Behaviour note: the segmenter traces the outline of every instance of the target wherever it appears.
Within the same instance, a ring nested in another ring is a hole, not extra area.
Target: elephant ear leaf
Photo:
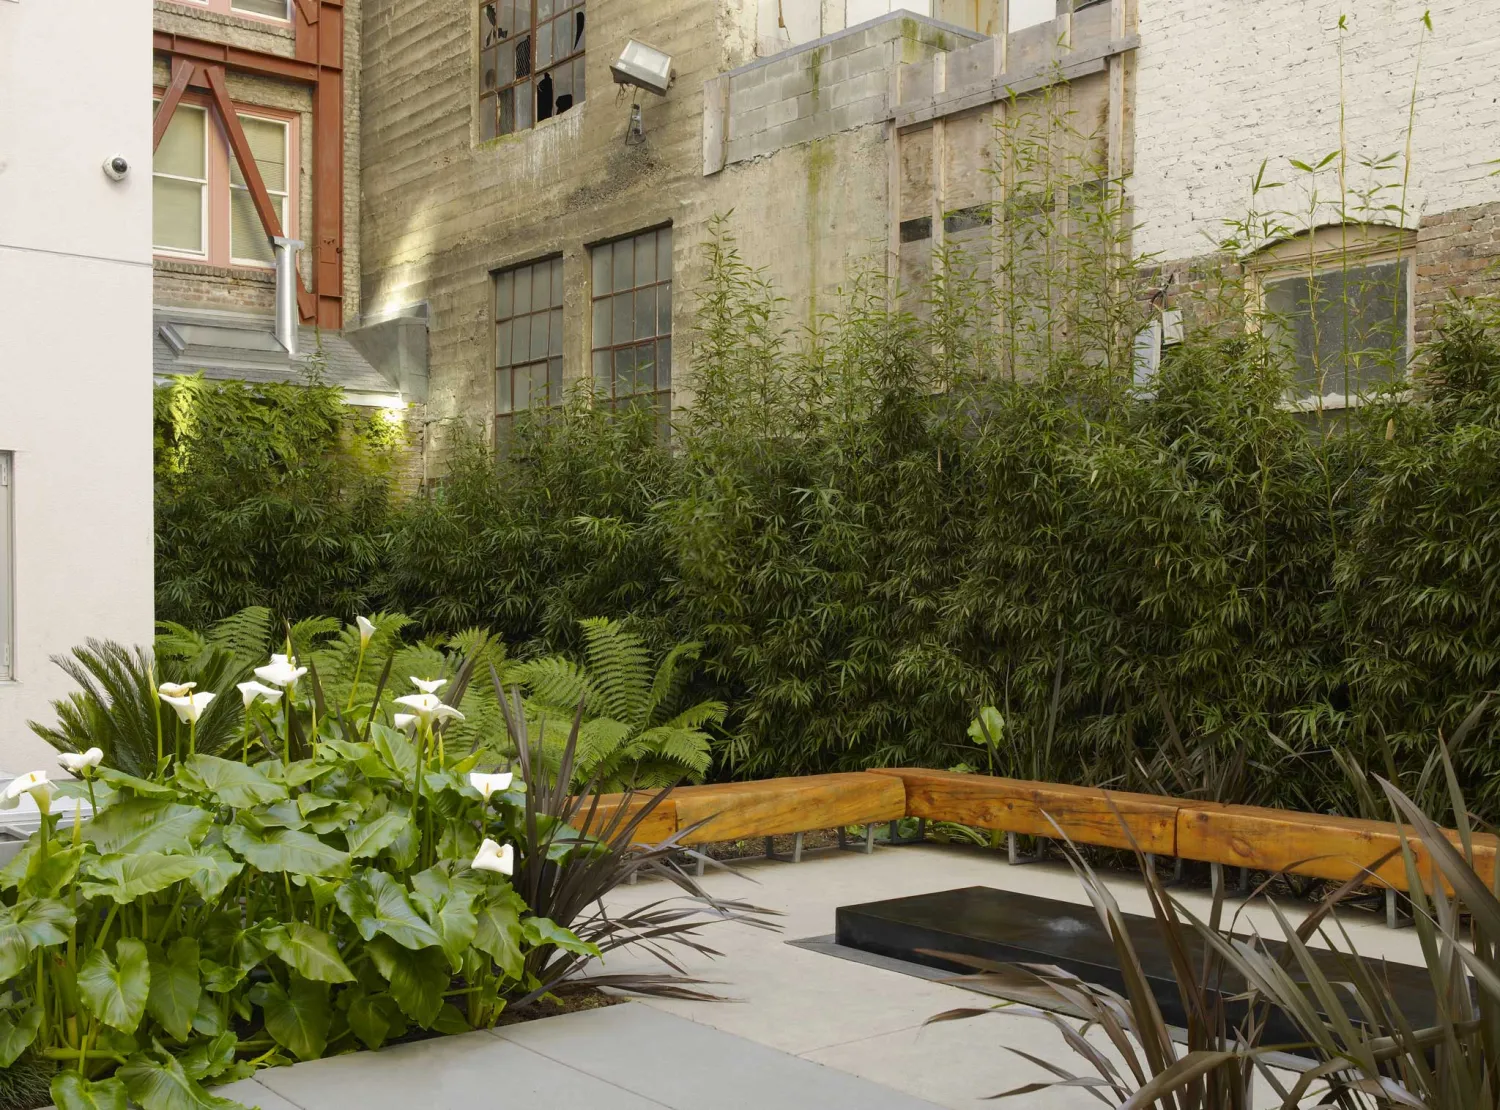
[[[159,1052],[160,1059],[140,1054],[131,1058],[117,1073],[126,1086],[130,1099],[144,1110],[247,1110],[241,1104],[212,1094],[188,1076],[179,1062],[165,1052]]]
[[[177,770],[177,777],[188,789],[210,794],[222,804],[235,808],[247,808],[285,799],[289,794],[286,786],[272,781],[257,767],[209,755],[193,755]]]
[[[332,1015],[328,985],[293,976],[288,990],[273,982],[262,985],[253,992],[252,999],[260,1004],[265,1016],[265,1028],[272,1038],[302,1061],[320,1058],[326,1048]]]
[[[283,927],[274,928],[266,933],[264,939],[266,946],[305,979],[331,983],[352,982],[355,977],[341,958],[333,937],[319,929],[302,922],[293,922]]]
[[[116,1077],[90,1082],[77,1071],[69,1070],[58,1073],[52,1080],[50,1093],[57,1110],[127,1110],[127,1093],[124,1083]]]
[[[173,1038],[185,1042],[191,1033],[201,994],[198,943],[193,937],[182,937],[175,941],[164,955],[158,950],[152,952],[150,962],[150,986],[147,1003],[149,1012]]]
[[[85,826],[84,836],[93,842],[101,855],[125,855],[154,852],[173,853],[189,853],[202,841],[213,822],[213,815],[207,810],[154,798],[130,798],[117,801],[105,808]]]
[[[372,868],[364,868],[339,888],[336,897],[339,906],[351,920],[365,940],[373,940],[376,935],[384,934],[403,946],[414,950],[441,944],[441,939],[432,926],[418,914],[411,904],[407,891],[385,872]]]
[[[449,986],[452,978],[447,960],[440,948],[433,947],[415,950],[405,949],[386,935],[370,943],[367,949],[376,968],[389,982],[391,995],[405,1014],[423,1028],[430,1028],[441,1012],[444,992]]]
[[[532,916],[525,919],[522,923],[523,935],[528,942],[535,946],[551,945],[568,952],[596,957],[600,957],[602,953],[598,947],[577,937],[572,931],[546,918]]]
[[[40,1028],[42,1009],[32,1004],[24,1010],[10,1009],[0,1012],[0,1069],[9,1068],[34,1041]]]
[[[77,984],[81,998],[90,1011],[104,1023],[124,1033],[133,1033],[144,1015],[151,984],[150,966],[146,947],[140,940],[122,939],[117,946],[116,961],[111,961],[102,948],[96,948],[86,957],[77,974]]]

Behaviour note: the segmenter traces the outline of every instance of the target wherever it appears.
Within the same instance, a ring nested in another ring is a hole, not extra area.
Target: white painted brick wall
[[[1263,159],[1271,159],[1267,180],[1288,182],[1275,206],[1302,210],[1307,203],[1287,158],[1313,163],[1339,146],[1339,16],[1349,16],[1344,38],[1344,98],[1350,162],[1404,151],[1423,10],[1431,10],[1433,29],[1422,48],[1406,208],[1417,215],[1500,200],[1500,166],[1486,164],[1500,157],[1500,0],[1143,0],[1141,15],[1133,192],[1141,222],[1138,248],[1170,260],[1204,254],[1223,233],[1226,221],[1243,217],[1250,205],[1250,185]],[[1338,193],[1331,171],[1319,183],[1324,197]],[[1356,168],[1350,182],[1356,186],[1369,175]],[[1400,180],[1399,168],[1384,175]]]

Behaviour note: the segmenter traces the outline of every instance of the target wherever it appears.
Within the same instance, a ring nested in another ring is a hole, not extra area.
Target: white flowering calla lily
[[[15,778],[0,793],[0,809],[13,809],[17,807],[23,794],[31,794],[39,810],[43,813],[49,812],[54,787],[48,779],[45,771],[38,770]]]
[[[258,682],[250,681],[236,685],[241,694],[244,706],[247,710],[257,699],[263,699],[267,701],[279,701],[282,696],[282,691],[274,687]]]
[[[356,616],[356,623],[360,636],[362,648],[367,646],[377,629],[375,624],[370,620],[363,616]]]
[[[420,679],[413,676],[409,679],[422,693],[431,695],[435,693],[448,683],[448,679],[426,680]]]
[[[507,791],[510,787],[514,778],[514,773],[484,774],[472,773],[468,776],[470,784],[488,801],[493,793]]]
[[[101,763],[103,756],[102,748],[92,747],[81,753],[70,753],[64,752],[59,754],[58,761],[63,768],[75,774],[86,774]]]
[[[509,844],[502,846],[487,837],[481,844],[471,866],[474,870],[485,870],[509,876],[514,874],[514,846]]]
[[[409,732],[416,724],[418,720],[417,716],[413,714],[403,714],[399,713],[393,715],[393,725],[398,729]]]
[[[195,681],[185,683],[161,683],[158,688],[158,694],[162,697],[182,697],[187,695],[198,685]]]
[[[410,709],[423,724],[431,725],[434,721],[449,718],[463,720],[463,714],[456,709],[443,703],[435,693],[425,693],[409,695],[394,699],[394,703]]]
[[[163,697],[162,701],[172,706],[183,723],[195,724],[216,696],[210,692],[199,692],[187,696],[177,697]]]
[[[287,687],[292,685],[303,675],[307,673],[307,667],[297,667],[295,658],[284,654],[273,654],[269,665],[254,669],[254,674],[260,680],[278,687]]]

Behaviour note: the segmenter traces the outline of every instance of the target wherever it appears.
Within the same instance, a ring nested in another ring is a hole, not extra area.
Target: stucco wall
[[[1154,0],[1141,4],[1135,115],[1136,161],[1132,190],[1140,223],[1138,249],[1170,259],[1202,255],[1224,231],[1224,221],[1242,218],[1250,205],[1250,186],[1263,160],[1271,160],[1266,180],[1286,182],[1286,188],[1262,196],[1259,205],[1302,210],[1307,202],[1288,157],[1314,164],[1340,144],[1339,16],[1349,16],[1343,38],[1343,86],[1351,189],[1366,188],[1373,177],[1357,163],[1404,151],[1423,11],[1431,10],[1433,30],[1422,47],[1407,203],[1412,214],[1433,214],[1500,200],[1500,178],[1492,174],[1500,122],[1500,84],[1494,80],[1494,59],[1500,47],[1500,4],[1444,0],[1309,0],[1299,3],[1246,3],[1242,0]],[[1325,198],[1339,192],[1332,166],[1319,179]],[[1378,178],[1399,182],[1402,158]],[[1400,199],[1393,190],[1381,202]]]
[[[0,351],[0,449],[14,452],[15,680],[0,684],[0,768],[18,772],[55,765],[55,755],[26,726],[27,719],[49,720],[51,703],[74,686],[48,659],[92,637],[148,644],[153,630],[150,353],[151,273],[151,7],[150,0],[79,0],[67,5],[26,0],[0,4],[0,104],[25,108],[0,111]],[[132,165],[126,180],[112,183],[101,170],[102,161],[119,153]],[[58,58],[68,59],[66,78],[58,78]]]

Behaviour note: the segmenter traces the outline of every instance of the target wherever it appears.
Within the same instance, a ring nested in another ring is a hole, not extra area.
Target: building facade
[[[396,408],[423,397],[422,343],[412,341],[414,321],[384,321],[355,336],[361,322],[359,229],[361,8],[359,0],[156,0],[153,51],[153,141],[154,365],[158,380],[183,373],[256,381],[301,381],[313,367],[354,403]],[[277,249],[291,251],[290,278],[277,275]],[[283,286],[289,319],[276,327],[278,287]]]
[[[90,638],[147,643],[153,631],[150,347],[145,325],[151,315],[151,158],[149,105],[140,94],[149,76],[150,0],[93,0],[67,5],[27,0],[0,1],[0,205],[0,600],[0,768],[15,774],[55,766],[55,753],[26,727],[29,720],[47,720],[51,702],[70,693],[75,684],[50,660]],[[66,78],[59,78],[59,58],[68,59]]]
[[[916,285],[950,249],[1001,237],[1008,212],[1064,160],[1080,178],[1073,191],[1119,190],[1126,251],[1160,277],[1160,309],[1211,272],[1236,271],[1267,306],[1294,319],[1311,314],[1319,298],[1341,296],[1404,355],[1423,339],[1444,296],[1492,290],[1500,183],[1490,142],[1500,101],[1480,74],[1500,36],[1500,8],[1384,0],[1345,15],[1336,0],[1248,5],[1228,0],[364,0],[360,58],[360,308],[370,319],[424,322],[430,393],[410,424],[427,475],[440,471],[445,435],[462,425],[502,435],[519,411],[558,403],[569,382],[590,381],[609,404],[690,405],[682,376],[693,289],[713,218],[726,213],[743,255],[809,323],[865,267]],[[613,83],[610,68],[633,39],[669,56],[674,80],[663,95]],[[996,139],[1048,116],[1068,122],[1040,168]],[[1317,404],[1350,404],[1355,387],[1316,385]],[[1317,363],[1317,339],[1304,337],[1298,357]]]

